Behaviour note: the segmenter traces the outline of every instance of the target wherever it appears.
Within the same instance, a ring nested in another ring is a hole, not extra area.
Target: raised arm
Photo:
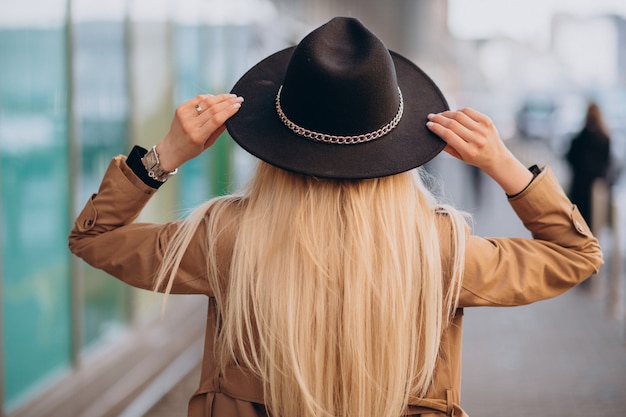
[[[509,197],[510,204],[533,238],[484,238],[472,235],[468,237],[465,255],[465,268],[459,306],[511,306],[531,303],[558,295],[595,273],[603,262],[602,252],[597,240],[592,234],[577,208],[569,200],[551,170],[547,167],[540,173],[530,171],[507,149],[490,119],[472,108],[429,115],[427,126],[447,143],[445,150],[462,161],[478,167],[496,181]]]
[[[151,197],[163,183],[149,176],[140,159],[147,151],[136,146],[129,156],[116,156],[111,162],[96,194],[92,195],[77,218],[69,237],[69,247],[72,252],[94,267],[101,269],[129,284],[139,288],[153,289],[155,271],[162,259],[164,250],[181,223],[173,222],[162,224],[135,223],[136,218]],[[195,97],[178,107],[169,131],[156,147],[161,167],[167,171],[172,171],[210,146],[224,130],[224,122],[238,110],[242,100],[234,95],[225,94],[220,96],[204,95]],[[186,264],[197,269],[181,268],[172,292],[208,293],[207,282],[199,271],[204,261],[205,254],[198,243],[185,253]]]

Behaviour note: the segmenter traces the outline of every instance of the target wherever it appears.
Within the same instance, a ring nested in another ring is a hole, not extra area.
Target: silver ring
[[[197,106],[196,104],[195,110],[199,113],[201,113],[203,109],[202,108],[199,104]]]

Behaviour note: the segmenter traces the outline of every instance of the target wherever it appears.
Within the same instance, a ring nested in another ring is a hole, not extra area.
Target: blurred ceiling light
[[[0,27],[57,27],[64,24],[67,10],[67,0],[48,0],[44,1],[38,0],[22,0],[18,1],[10,0],[0,0]]]
[[[244,25],[252,23],[265,21],[272,18],[277,14],[277,10],[272,2],[268,0],[179,0],[174,11],[174,18],[177,22],[191,24],[197,23],[215,25]]]
[[[270,0],[108,0],[104,2],[89,0],[19,0],[0,0],[0,27],[56,27],[64,24],[69,3],[73,21],[121,21],[127,16],[136,21],[155,21],[162,22],[174,20],[179,23],[188,24],[233,25],[245,25],[256,22],[264,22],[278,14],[274,5]]]
[[[164,21],[173,20],[178,23],[189,24],[234,25],[243,25],[266,20],[274,16],[277,11],[270,0],[129,0],[129,15],[132,20],[139,21]]]

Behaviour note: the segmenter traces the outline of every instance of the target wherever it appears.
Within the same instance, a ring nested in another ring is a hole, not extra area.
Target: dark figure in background
[[[573,203],[577,205],[588,224],[592,225],[592,189],[594,182],[599,179],[607,181],[610,162],[610,138],[604,123],[601,111],[598,105],[592,102],[588,107],[584,128],[573,138],[566,158],[572,170],[572,180],[570,190],[570,197]]]

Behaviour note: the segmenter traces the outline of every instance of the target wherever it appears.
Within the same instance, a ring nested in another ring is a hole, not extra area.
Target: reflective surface
[[[0,28],[0,172],[2,196],[2,267],[3,289],[2,308],[4,355],[5,398],[9,409],[29,387],[54,372],[69,367],[71,353],[71,342],[69,256],[67,252],[68,208],[68,130],[65,32],[60,28]]]
[[[64,0],[49,5],[56,13],[32,13],[36,2],[13,4],[0,0],[0,13],[11,12],[0,17],[0,188],[1,200],[0,292],[2,299],[2,384],[1,409],[9,414],[69,374],[77,363],[89,364],[89,352],[118,339],[130,322],[158,315],[159,307],[151,293],[136,291],[73,257],[67,249],[67,236],[74,218],[97,188],[112,156],[128,153],[132,145],[153,146],[169,126],[175,106],[198,94],[226,92],[245,69],[253,33],[244,26],[215,26],[167,21],[131,21],[121,0],[104,15],[93,14],[89,0],[73,0],[71,20],[64,14],[68,7]],[[163,221],[176,216],[180,208],[190,208],[243,182],[232,175],[233,143],[225,136],[208,152],[187,164],[178,176],[154,198],[142,215],[142,221]],[[237,158],[238,173],[251,159]]]
[[[74,210],[79,210],[96,189],[113,155],[127,153],[128,121],[130,114],[127,86],[126,34],[123,20],[102,22],[80,22],[73,25],[73,44],[74,114],[76,126],[76,145],[78,161],[77,190]],[[121,326],[126,318],[129,293],[128,288],[101,271],[95,270],[83,262],[79,262],[78,276],[83,279],[82,286],[84,297],[82,301],[83,310],[81,343],[88,346]]]

